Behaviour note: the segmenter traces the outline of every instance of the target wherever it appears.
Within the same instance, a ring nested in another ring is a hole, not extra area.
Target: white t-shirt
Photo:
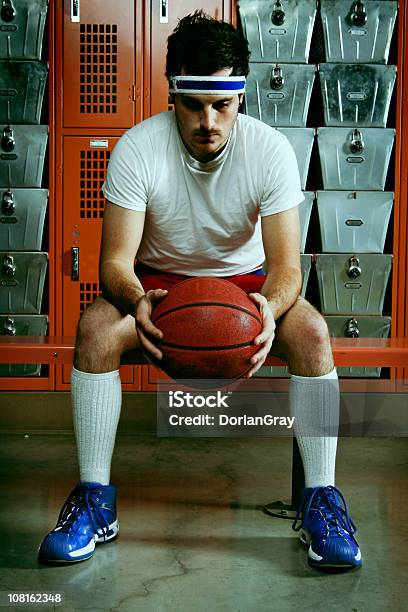
[[[298,205],[303,199],[295,154],[286,137],[273,128],[249,116],[239,114],[226,147],[218,157],[207,163],[200,163],[189,154],[179,134],[174,111],[154,116],[133,127],[123,135],[113,150],[103,188],[104,195],[110,202],[135,211],[146,211],[144,231],[137,256],[139,262],[162,271],[194,276],[226,276],[250,272],[260,267],[265,259],[261,236],[260,217],[280,212]]]

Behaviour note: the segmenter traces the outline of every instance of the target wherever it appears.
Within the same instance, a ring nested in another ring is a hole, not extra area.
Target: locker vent
[[[112,24],[80,24],[80,113],[89,114],[117,114],[117,25]]]
[[[101,187],[104,181],[108,162],[110,157],[110,151],[103,149],[93,149],[91,150],[84,150],[80,151],[80,218],[85,219],[99,219],[103,217],[104,203],[104,199]]]
[[[80,313],[82,314],[86,308],[86,307],[90,305],[97,296],[100,295],[99,283],[95,282],[89,283],[80,283]]]

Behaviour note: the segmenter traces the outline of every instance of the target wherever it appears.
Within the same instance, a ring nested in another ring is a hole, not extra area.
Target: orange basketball
[[[170,377],[180,380],[185,379],[236,379],[245,374],[250,368],[249,359],[260,347],[253,344],[253,340],[262,331],[262,323],[259,310],[242,289],[225,280],[209,277],[196,277],[179,283],[172,287],[165,298],[154,308],[151,319],[155,326],[163,332],[163,339],[157,344],[163,353],[162,368]]]

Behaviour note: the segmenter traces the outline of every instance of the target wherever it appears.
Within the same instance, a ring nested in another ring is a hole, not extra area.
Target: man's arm
[[[136,303],[145,293],[140,282],[134,272],[134,260],[141,241],[144,225],[145,213],[124,208],[105,200],[105,205],[99,266],[100,283],[104,296],[122,312],[134,316]]]
[[[300,259],[300,230],[298,206],[273,215],[266,216],[261,219],[263,244],[266,258],[267,276],[261,292],[266,298],[272,311],[275,320],[287,311],[295,302],[300,293],[302,281]]]
[[[286,211],[266,216],[261,219],[263,244],[266,258],[267,275],[260,294],[256,293],[249,295],[258,306],[262,317],[263,327],[261,334],[253,341],[261,347],[250,360],[252,367],[245,377],[250,378],[263,364],[271,348],[275,332],[275,321],[287,311],[295,302],[300,292],[301,286],[300,243],[300,230],[298,208],[295,207]]]

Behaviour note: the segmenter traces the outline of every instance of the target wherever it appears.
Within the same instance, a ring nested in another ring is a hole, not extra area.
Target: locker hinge
[[[132,101],[136,101],[136,87],[133,83],[132,88]]]

